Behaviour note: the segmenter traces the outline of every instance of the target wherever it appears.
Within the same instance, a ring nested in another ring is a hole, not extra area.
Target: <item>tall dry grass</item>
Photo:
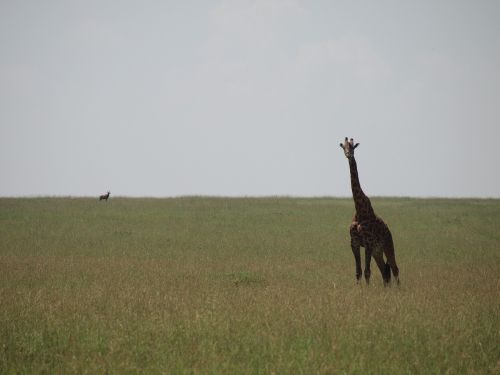
[[[382,374],[423,373],[500,373],[499,337],[500,200],[445,200],[373,199],[375,209],[391,227],[396,245],[396,253],[401,272],[401,286],[385,288],[374,263],[371,286],[356,284],[347,228],[353,212],[351,199],[228,199],[206,198],[153,199],[113,199],[106,203],[88,199],[0,199],[0,373],[250,373],[323,373]]]

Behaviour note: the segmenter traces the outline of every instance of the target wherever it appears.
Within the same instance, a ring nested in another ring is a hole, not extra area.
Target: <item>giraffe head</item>
[[[341,142],[340,144],[340,148],[341,146],[344,150],[345,156],[349,159],[354,158],[354,149],[359,146],[359,143],[354,144],[353,138],[349,139],[347,138],[349,137],[345,137],[345,140],[343,144]]]

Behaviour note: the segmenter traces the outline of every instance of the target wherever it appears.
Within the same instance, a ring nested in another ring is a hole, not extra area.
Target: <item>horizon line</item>
[[[352,195],[292,195],[288,194],[250,195],[228,195],[182,194],[180,195],[112,195],[110,199],[175,199],[198,198],[225,199],[277,199],[281,198],[286,199],[352,199]],[[478,199],[485,200],[500,199],[500,196],[455,196],[433,195],[422,196],[400,195],[374,195],[369,198],[378,199],[390,198],[397,199]],[[0,195],[0,199],[35,199],[48,198],[59,199],[63,198],[70,199],[98,199],[100,195],[39,195],[33,194],[31,195]]]

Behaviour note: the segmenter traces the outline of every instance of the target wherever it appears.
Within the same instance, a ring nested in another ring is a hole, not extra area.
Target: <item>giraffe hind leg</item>
[[[387,286],[390,281],[390,268],[388,273],[387,271],[387,263],[385,262],[384,261],[382,252],[375,252],[374,255],[375,260],[380,271],[384,282],[384,286]]]
[[[396,262],[394,248],[392,240],[387,244],[389,245],[385,246],[384,251],[385,256],[386,256],[389,275],[391,270],[398,285],[399,283],[399,269]]]
[[[390,282],[391,278],[391,269],[389,263],[385,263],[384,270],[384,274],[383,278],[388,282]]]

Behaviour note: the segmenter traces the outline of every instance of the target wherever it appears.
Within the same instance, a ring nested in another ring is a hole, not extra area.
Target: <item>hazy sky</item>
[[[0,0],[0,196],[49,195],[97,195],[111,189],[112,195],[141,196],[214,195],[239,195],[350,196],[349,165],[339,144],[346,135],[361,143],[356,154],[362,187],[369,196],[461,196],[500,197],[500,1],[302,1],[298,0],[254,1],[14,1]]]

